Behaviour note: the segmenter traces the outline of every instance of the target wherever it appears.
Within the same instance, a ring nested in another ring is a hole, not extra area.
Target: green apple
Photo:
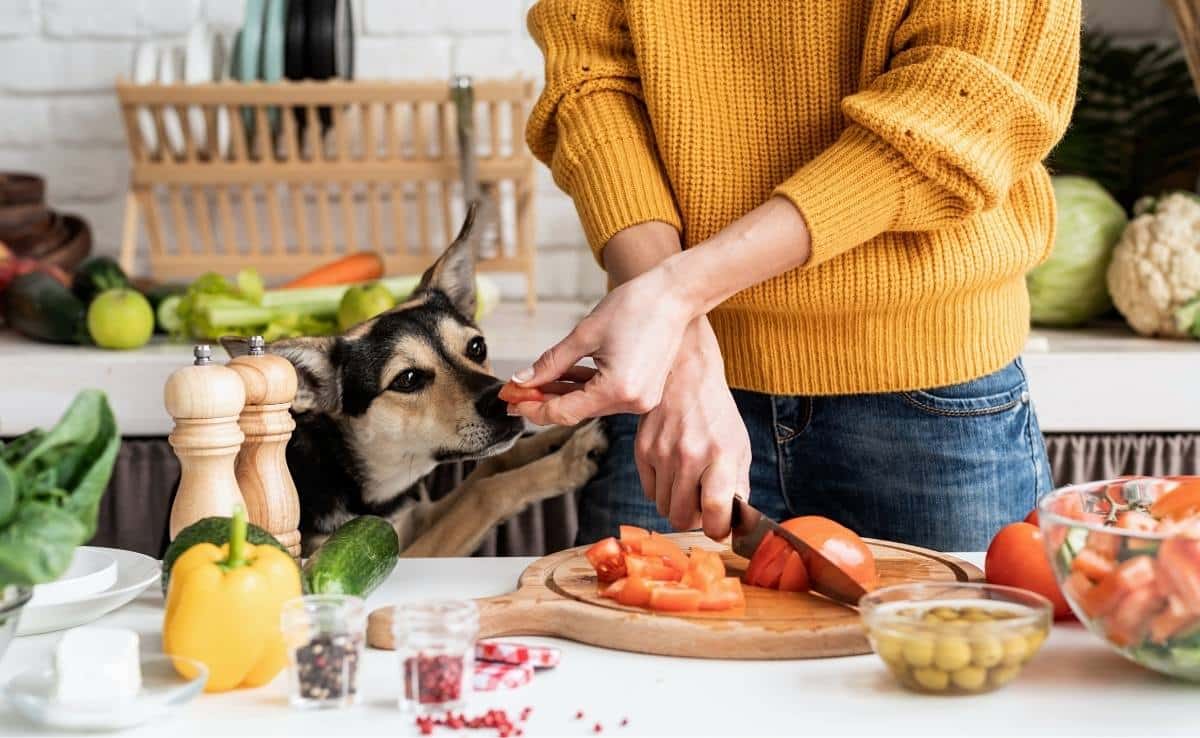
[[[140,347],[148,342],[154,330],[155,316],[147,299],[136,290],[125,288],[114,288],[100,293],[91,303],[87,312],[87,325],[89,333],[97,346],[109,349],[131,349]]]
[[[377,283],[357,285],[348,289],[343,296],[337,312],[338,329],[345,331],[357,324],[372,318],[394,307],[396,302],[391,292],[384,285]]]

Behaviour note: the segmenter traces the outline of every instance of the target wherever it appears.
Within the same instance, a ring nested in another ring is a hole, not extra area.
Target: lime
[[[102,348],[117,349],[130,349],[139,347],[148,342],[153,332],[155,320],[154,314],[146,298],[135,290],[124,288],[105,290],[91,302],[87,312],[87,326],[93,341]]]
[[[357,285],[349,288],[343,296],[338,308],[337,317],[339,329],[345,331],[357,324],[367,320],[395,306],[395,299],[389,290],[384,286],[378,283],[363,285]]]

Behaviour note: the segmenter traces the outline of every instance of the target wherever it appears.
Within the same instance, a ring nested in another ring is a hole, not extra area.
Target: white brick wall
[[[228,31],[240,25],[244,0],[0,0],[0,168],[30,169],[46,174],[54,207],[81,213],[92,222],[99,251],[114,253],[119,239],[128,163],[123,134],[110,86],[116,76],[127,72],[135,42],[148,38],[181,38],[194,21],[202,18]],[[542,58],[526,33],[524,15],[533,0],[352,0],[359,32],[358,73],[363,78],[441,78],[456,73],[490,76],[524,73],[540,79]],[[604,278],[587,251],[572,203],[557,190],[544,171],[538,183],[539,293],[546,298],[592,297],[603,293]],[[1169,15],[1157,0],[1084,0],[1089,24],[1136,38],[1174,37]],[[505,289],[516,290],[517,282],[505,280]]]

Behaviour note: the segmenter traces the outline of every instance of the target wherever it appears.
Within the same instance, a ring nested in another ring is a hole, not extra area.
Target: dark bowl
[[[45,198],[45,184],[43,178],[35,174],[15,172],[0,172],[0,205],[25,204],[36,204],[43,203]]]
[[[27,203],[24,204],[0,205],[0,239],[11,245],[12,241],[32,235],[45,230],[50,226],[51,214],[43,203]]]
[[[92,235],[88,222],[77,215],[71,214],[59,214],[57,218],[65,224],[65,237],[59,243],[44,248],[30,255],[41,262],[61,267],[69,272],[77,266],[90,254],[92,246]]]
[[[16,238],[11,238],[6,242],[10,249],[19,257],[35,258],[42,253],[49,251],[64,241],[68,235],[68,227],[66,222],[60,214],[50,211],[48,220],[43,227]]]

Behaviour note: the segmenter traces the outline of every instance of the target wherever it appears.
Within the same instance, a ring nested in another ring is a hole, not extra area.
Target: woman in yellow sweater
[[[828,514],[862,533],[952,550],[980,550],[998,527],[1025,514],[1049,484],[1044,447],[1017,356],[1027,335],[1029,311],[1024,274],[1048,254],[1054,231],[1054,202],[1043,159],[1067,126],[1075,92],[1080,24],[1080,0],[747,0],[733,4],[696,0],[540,0],[529,13],[529,27],[546,58],[546,85],[525,131],[529,145],[575,202],[588,239],[615,288],[572,332],[514,379],[562,394],[510,409],[539,423],[568,423],[606,415],[612,446],[607,463],[581,498],[581,541],[612,533],[619,522],[682,529],[700,525],[714,539],[728,534],[731,496],[740,491],[770,515]],[[585,356],[594,358],[596,371],[574,366]]]

